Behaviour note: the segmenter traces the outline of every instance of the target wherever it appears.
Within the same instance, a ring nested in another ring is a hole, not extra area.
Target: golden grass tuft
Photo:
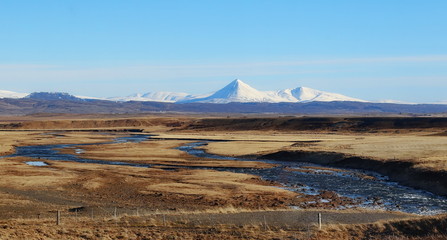
[[[317,236],[323,239],[354,239],[352,240],[361,239],[420,239],[447,239],[447,215],[438,215],[440,216],[427,217],[423,217],[415,219],[397,220],[383,222],[379,222],[371,224],[345,225],[326,225],[322,230],[317,233]]]

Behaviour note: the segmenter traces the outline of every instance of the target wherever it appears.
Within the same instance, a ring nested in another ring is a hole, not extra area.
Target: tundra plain
[[[213,117],[177,115],[167,116],[131,116],[38,115],[18,117],[2,117],[0,127],[1,178],[0,189],[0,239],[20,238],[77,239],[113,239],[117,238],[146,239],[213,239],[217,237],[231,239],[445,239],[447,228],[447,217],[443,215],[426,217],[398,212],[386,212],[361,209],[335,210],[333,206],[326,205],[293,211],[290,206],[299,205],[308,200],[305,196],[281,188],[279,184],[248,174],[214,170],[205,168],[268,168],[273,165],[257,161],[264,158],[307,161],[329,166],[360,168],[377,171],[405,185],[430,191],[443,196],[447,196],[447,120],[440,118],[352,118],[330,117],[326,118],[290,117]],[[44,145],[50,144],[79,144],[59,150],[66,154],[75,154],[81,148],[80,157],[101,161],[116,161],[152,165],[145,168],[115,165],[99,164],[8,156],[19,146]],[[216,140],[202,147],[209,153],[249,158],[253,161],[222,160],[194,157],[175,148],[201,139]],[[130,134],[153,134],[151,141],[102,144]],[[318,212],[324,215],[323,228],[319,231],[315,217]],[[39,167],[26,165],[26,161],[43,161],[49,166]],[[56,225],[54,219],[57,211],[62,212],[62,225]]]

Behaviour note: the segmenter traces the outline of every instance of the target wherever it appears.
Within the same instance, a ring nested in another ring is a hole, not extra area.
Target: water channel
[[[285,189],[311,195],[316,195],[322,190],[332,191],[341,196],[356,199],[357,203],[354,207],[359,207],[400,211],[425,215],[431,215],[447,212],[447,198],[424,191],[406,187],[390,181],[385,177],[373,172],[349,169],[329,168],[307,163],[289,161],[263,160],[255,160],[259,162],[274,163],[275,167],[263,169],[247,168],[187,167],[197,169],[212,169],[220,171],[226,171],[251,174],[259,176],[263,179],[278,182]],[[124,161],[107,161],[82,158],[83,146],[90,145],[98,145],[96,144],[65,144],[28,146],[16,147],[16,153],[0,158],[13,157],[26,157],[36,159],[37,164],[31,161],[23,163],[39,167],[47,167],[45,160],[54,160],[71,161],[83,163],[114,165],[149,168],[155,165],[134,163]],[[196,157],[227,160],[254,161],[253,159],[245,159],[209,154],[199,147],[206,145],[210,141],[200,141],[179,146],[178,149]],[[119,137],[113,141],[99,144],[125,143],[130,142],[137,143],[143,141],[150,141],[151,135],[134,135],[126,137]],[[65,154],[56,149],[73,148],[76,154]],[[168,170],[179,168],[186,168],[182,166],[172,166],[156,165]],[[320,201],[331,201],[324,199]]]

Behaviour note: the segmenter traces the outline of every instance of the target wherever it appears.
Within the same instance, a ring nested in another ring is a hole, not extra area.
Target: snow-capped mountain
[[[0,90],[0,98],[22,98],[27,96],[29,94],[27,93],[20,93],[9,91],[4,90]]]
[[[236,79],[228,85],[207,97],[201,98],[196,98],[184,101],[179,101],[182,103],[198,102],[205,103],[219,103],[242,102],[267,102],[271,103],[286,102],[301,102],[322,101],[326,102],[335,101],[350,101],[365,102],[364,100],[348,97],[340,94],[321,91],[305,87],[300,87],[293,89],[287,89],[275,92],[273,91],[259,91],[238,79]]]
[[[192,98],[195,97],[191,95],[186,93],[166,92],[147,92],[149,93],[141,94],[139,93],[127,96],[128,97],[118,97],[108,98],[108,100],[119,101],[147,101],[168,102],[176,102]]]
[[[280,90],[277,94],[283,97],[292,102],[306,102],[319,101],[323,102],[340,101],[347,101],[366,102],[363,100],[354,98],[346,96],[341,94],[326,92],[305,87],[300,87],[293,89]]]
[[[197,102],[206,103],[218,103],[241,102],[281,102],[282,98],[271,92],[263,92],[255,89],[238,79],[236,79],[229,84],[223,88],[210,95],[206,97],[190,99],[191,100],[180,101],[183,103]]]

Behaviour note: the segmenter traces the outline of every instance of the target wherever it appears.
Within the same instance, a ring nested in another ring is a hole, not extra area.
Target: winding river
[[[278,182],[285,189],[311,195],[316,195],[323,190],[332,191],[341,196],[348,197],[356,200],[357,204],[350,207],[359,207],[399,211],[424,215],[432,215],[447,212],[447,198],[424,191],[406,187],[390,181],[385,177],[373,172],[348,169],[322,167],[314,164],[289,161],[263,160],[255,160],[259,162],[274,163],[276,167],[264,169],[241,168],[187,167],[197,169],[212,169],[220,171],[227,171],[257,175],[263,179]],[[88,145],[98,145],[96,144],[68,144],[46,145],[24,146],[16,148],[16,153],[1,157],[25,157],[37,159],[26,163],[38,167],[46,167],[44,160],[58,160],[97,164],[117,165],[148,168],[156,165],[132,163],[123,161],[108,161],[88,159],[81,157],[82,147]],[[181,146],[176,148],[196,157],[229,160],[248,161],[255,161],[252,159],[243,159],[210,154],[199,148],[205,145],[210,141],[199,141]],[[134,135],[126,137],[119,137],[113,141],[99,144],[125,143],[130,142],[137,143],[143,141],[150,141],[151,135]],[[75,148],[75,154],[64,154],[56,149]],[[183,166],[169,166],[157,165],[169,170],[186,167]]]

